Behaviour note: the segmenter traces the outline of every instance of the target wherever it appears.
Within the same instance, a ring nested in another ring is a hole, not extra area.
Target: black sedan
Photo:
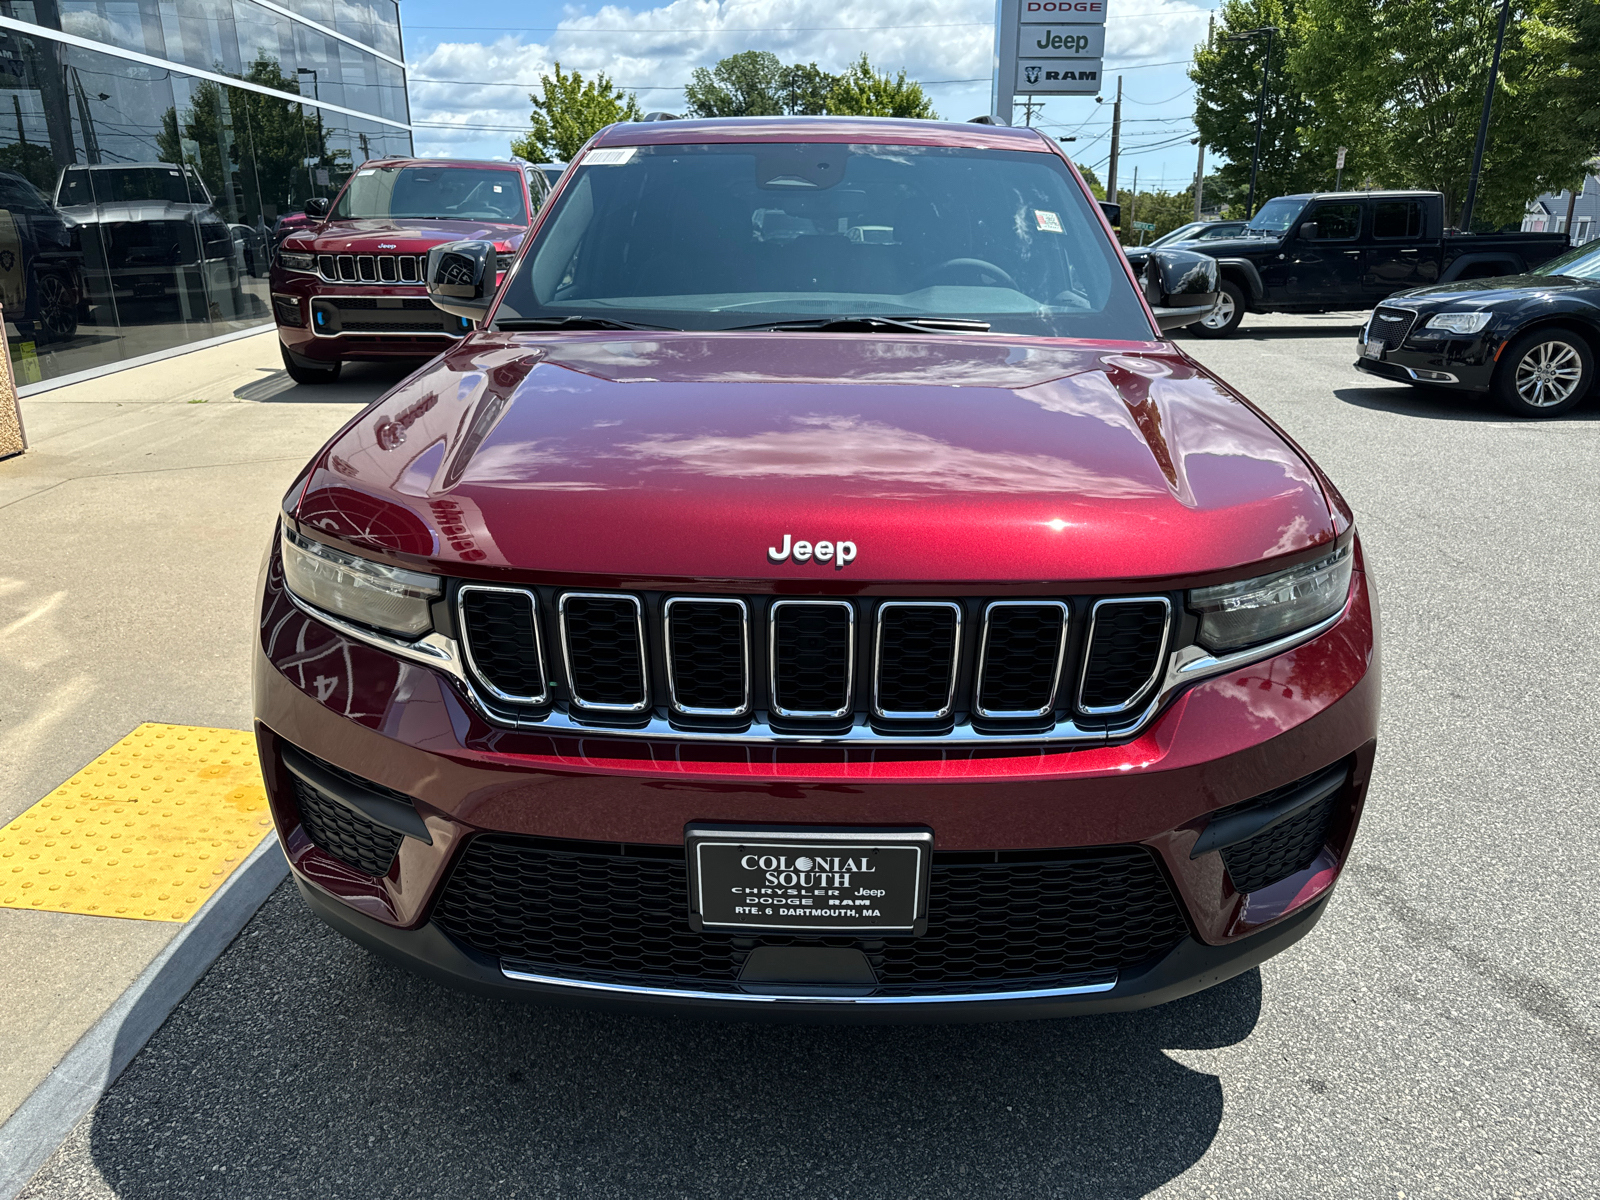
[[[1593,392],[1600,341],[1600,242],[1592,242],[1546,263],[1529,274],[1455,282],[1397,293],[1374,310],[1360,336],[1357,369],[1398,381],[1489,392],[1509,412],[1530,417],[1556,416],[1571,410]]]

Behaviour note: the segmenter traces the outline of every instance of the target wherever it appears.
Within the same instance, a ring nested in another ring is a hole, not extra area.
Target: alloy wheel
[[[1576,348],[1563,340],[1551,340],[1533,345],[1517,363],[1515,371],[1515,388],[1522,400],[1532,407],[1543,408],[1556,406],[1569,400],[1583,383],[1583,362]]]
[[[1201,324],[1208,329],[1226,329],[1233,318],[1236,306],[1232,296],[1225,291],[1219,294],[1218,303],[1212,312],[1202,319]]]
[[[68,285],[56,274],[43,274],[37,279],[39,322],[52,341],[62,340],[71,336],[76,332],[77,322],[75,313],[76,299]]]

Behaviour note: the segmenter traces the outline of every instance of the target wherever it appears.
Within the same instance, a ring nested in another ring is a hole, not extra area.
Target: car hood
[[[997,337],[874,337],[816,334],[523,335],[484,333],[466,339],[363,413],[327,447],[303,482],[298,519],[337,538],[460,573],[490,577],[508,568],[529,579],[738,580],[765,587],[802,579],[847,589],[872,581],[918,582],[1182,579],[1288,555],[1332,540],[1336,532],[1318,477],[1296,449],[1253,409],[1168,345],[1068,343]],[[848,566],[768,562],[785,538],[856,543],[857,559]]]
[[[1523,274],[1482,278],[1431,285],[1402,292],[1390,297],[1386,304],[1402,303],[1408,305],[1438,303],[1471,308],[1487,307],[1508,301],[1522,301],[1541,296],[1558,296],[1574,293],[1593,299],[1600,296],[1600,282],[1553,275]]]
[[[78,224],[94,223],[184,221],[196,220],[206,223],[223,223],[221,218],[210,205],[161,201],[137,201],[133,202],[75,205],[62,207],[58,211]]]
[[[376,250],[376,242],[392,243],[399,252],[422,253],[435,244],[458,240],[482,240],[519,246],[528,229],[521,225],[476,221],[363,219],[324,223],[313,230],[300,229],[291,234],[295,244],[292,248],[328,253]]]

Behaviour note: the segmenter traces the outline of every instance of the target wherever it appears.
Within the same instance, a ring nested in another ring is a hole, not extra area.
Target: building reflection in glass
[[[270,323],[267,271],[276,228],[297,218],[308,197],[333,197],[350,173],[370,158],[412,153],[396,10],[393,0],[286,0],[298,20],[248,0],[0,0],[0,173],[0,299],[18,383],[26,385]],[[105,53],[52,38],[52,31],[103,43]],[[118,55],[116,49],[162,61],[160,65]]]

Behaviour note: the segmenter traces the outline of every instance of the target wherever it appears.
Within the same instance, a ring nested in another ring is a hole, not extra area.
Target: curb
[[[234,873],[61,1060],[0,1129],[0,1200],[13,1200],[94,1105],[250,919],[289,870],[275,834],[270,832]]]

